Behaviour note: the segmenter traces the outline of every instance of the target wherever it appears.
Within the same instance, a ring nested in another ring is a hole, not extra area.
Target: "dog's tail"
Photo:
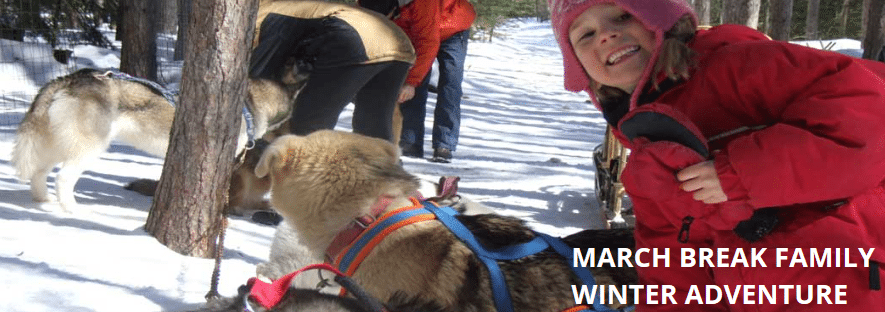
[[[28,120],[27,115],[20,125],[17,132],[13,149],[12,148],[11,162],[16,171],[17,176],[23,181],[30,181],[33,176],[42,168],[43,158],[47,156],[40,152],[44,149],[40,148],[44,143],[41,139],[37,127],[32,120]]]
[[[16,170],[18,178],[24,181],[29,181],[38,171],[43,170],[52,154],[47,152],[45,148],[45,135],[49,131],[49,111],[56,93],[66,84],[66,79],[59,79],[49,83],[40,90],[20,123],[16,133],[15,141],[11,156],[11,163]]]

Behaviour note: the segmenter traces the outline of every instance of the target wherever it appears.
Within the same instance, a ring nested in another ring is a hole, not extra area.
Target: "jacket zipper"
[[[689,239],[689,235],[690,227],[694,220],[694,217],[690,216],[687,216],[682,219],[682,225],[680,230],[678,234],[677,241],[681,243],[687,243]]]

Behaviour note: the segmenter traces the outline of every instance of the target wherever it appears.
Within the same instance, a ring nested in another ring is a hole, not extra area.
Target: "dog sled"
[[[625,191],[620,179],[620,174],[626,166],[628,151],[614,136],[610,125],[606,130],[605,136],[603,142],[594,148],[593,155],[594,162],[596,169],[595,181],[596,199],[603,211],[603,215],[606,222],[607,227],[614,228],[629,227],[627,220],[623,217],[625,200]]]

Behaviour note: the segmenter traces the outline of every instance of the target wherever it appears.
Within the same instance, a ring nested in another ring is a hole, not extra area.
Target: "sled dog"
[[[281,222],[277,226],[270,248],[269,256],[266,262],[259,263],[256,267],[256,276],[264,280],[276,280],[292,272],[311,264],[320,263],[325,260],[310,252],[300,238],[298,232],[287,222]],[[442,206],[449,206],[461,213],[471,215],[493,213],[492,209],[462,196],[454,192],[448,196],[443,192],[444,188],[440,185],[446,180],[441,179],[439,183],[421,179],[421,186],[419,190],[421,194],[437,194],[432,200]],[[298,287],[311,288],[321,283],[319,275],[307,274],[293,281],[292,285]],[[267,183],[267,192],[270,188],[270,177],[262,177],[262,183]],[[328,293],[338,293],[337,289],[331,287],[322,289]],[[249,167],[244,164],[237,170],[245,170]],[[254,164],[252,170],[254,178]]]
[[[62,164],[56,178],[56,192],[61,209],[69,212],[76,207],[74,187],[88,162],[95,159],[108,148],[112,140],[119,140],[145,152],[161,157],[165,157],[175,110],[174,105],[157,89],[146,83],[125,79],[113,78],[119,76],[90,69],[83,69],[69,75],[58,78],[41,88],[18,128],[12,154],[12,162],[20,179],[30,182],[31,197],[38,202],[48,201],[47,176],[57,164]],[[265,80],[250,80],[247,107],[253,117],[256,138],[277,126],[289,117],[296,94],[306,78],[291,70],[282,83]],[[244,121],[239,134],[238,146],[243,149],[248,136]]]
[[[305,136],[288,135],[278,138],[267,149],[259,161],[255,172],[258,177],[271,176],[271,204],[296,231],[303,245],[318,258],[340,259],[333,250],[342,230],[352,229],[354,225],[386,219],[391,211],[413,208],[419,201],[413,197],[420,181],[398,165],[399,149],[388,142],[351,133],[324,130]],[[495,311],[495,305],[488,270],[474,253],[437,219],[428,219],[396,228],[379,241],[373,240],[373,250],[360,252],[361,262],[352,271],[344,270],[370,294],[382,302],[388,302],[397,294],[430,300],[441,307],[440,311]],[[549,250],[514,261],[498,261],[509,290],[516,311],[560,311],[573,307],[575,302],[571,286],[581,284],[568,263],[558,254]],[[492,250],[532,240],[536,235],[519,219],[492,214],[456,216],[483,246]],[[610,230],[604,233],[583,233],[577,237],[564,240],[566,244],[586,247],[610,245],[609,239],[618,236],[619,241],[632,243],[632,234],[626,230]],[[599,285],[628,285],[639,282],[632,268],[590,269]],[[612,308],[620,308],[621,304],[612,304]],[[632,302],[632,294],[628,294],[628,302]]]

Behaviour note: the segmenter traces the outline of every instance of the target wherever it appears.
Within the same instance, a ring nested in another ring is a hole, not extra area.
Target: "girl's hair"
[[[673,80],[688,79],[690,75],[690,70],[694,65],[694,58],[695,52],[687,46],[687,42],[693,38],[697,28],[691,15],[686,14],[679,19],[672,28],[665,33],[660,54],[649,79],[654,89],[658,89],[658,82],[656,78],[663,73],[668,78]],[[612,98],[626,96],[627,93],[617,88],[600,84],[591,78],[590,81],[590,87],[598,99],[601,101]]]

